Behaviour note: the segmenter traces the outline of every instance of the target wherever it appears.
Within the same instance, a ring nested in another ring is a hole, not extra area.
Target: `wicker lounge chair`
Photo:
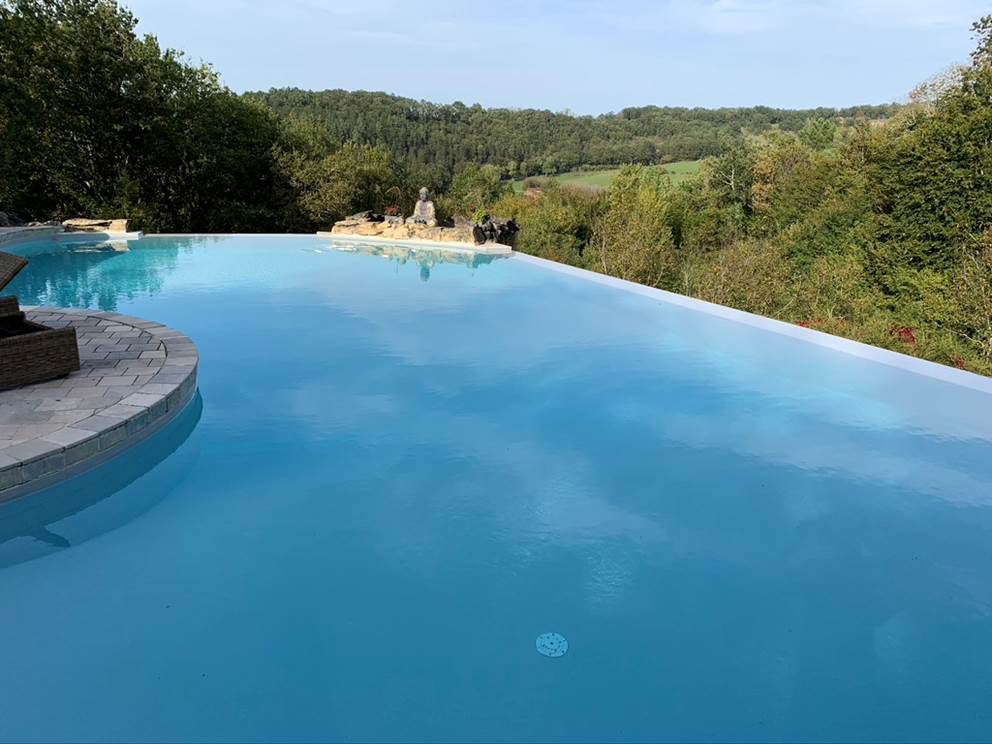
[[[49,380],[66,375],[81,368],[75,328],[53,329],[28,321],[20,310],[17,297],[0,297],[0,390],[8,389]],[[24,258],[0,252],[0,291],[29,263]]]
[[[11,282],[18,273],[26,266],[28,262],[25,258],[2,252],[0,252],[0,290]]]

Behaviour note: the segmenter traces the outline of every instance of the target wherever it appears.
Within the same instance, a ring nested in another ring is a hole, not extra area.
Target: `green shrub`
[[[493,203],[512,190],[510,184],[502,180],[502,171],[497,166],[467,163],[458,173],[453,180],[447,195],[459,215],[469,217],[477,210]]]
[[[604,204],[594,223],[591,244],[590,265],[603,273],[655,287],[667,286],[675,281],[677,262],[672,232],[666,218],[671,186],[668,177],[656,170],[635,166],[623,169],[614,180],[606,193]]]
[[[791,302],[792,277],[788,265],[779,249],[769,242],[754,240],[744,240],[693,260],[699,262],[692,276],[690,289],[692,295],[704,300],[767,316],[778,316]]]
[[[493,205],[490,211],[495,216],[506,219],[514,218],[520,227],[516,249],[522,252],[580,267],[588,266],[587,248],[591,237],[593,220],[600,200],[598,195],[589,191],[563,188],[553,184],[538,198],[508,195]]]

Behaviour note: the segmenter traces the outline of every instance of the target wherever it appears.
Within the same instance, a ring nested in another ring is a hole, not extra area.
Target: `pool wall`
[[[143,235],[141,231],[129,232],[92,232],[82,231],[66,232],[62,226],[32,226],[8,228],[0,228],[0,250],[5,250],[26,243],[50,242],[63,243],[79,242],[135,240],[140,239]]]

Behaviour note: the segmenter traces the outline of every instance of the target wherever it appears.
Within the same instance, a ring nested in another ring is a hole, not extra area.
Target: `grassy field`
[[[562,174],[556,177],[559,183],[565,185],[583,187],[593,189],[606,189],[618,173],[620,169],[608,169],[610,170],[578,171]],[[658,166],[669,174],[672,180],[676,184],[699,171],[700,161],[684,161]],[[514,190],[520,193],[523,189],[523,180],[514,181]]]

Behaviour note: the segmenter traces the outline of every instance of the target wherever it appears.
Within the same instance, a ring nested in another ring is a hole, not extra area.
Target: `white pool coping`
[[[138,240],[145,234],[140,231],[121,232],[109,231],[67,231],[61,226],[29,226],[31,227],[0,228],[0,249],[13,247],[17,245],[45,242],[65,243],[102,241],[109,242],[117,241]]]
[[[992,378],[948,366],[782,321],[640,284],[518,252],[513,252],[513,259],[559,273],[670,304],[740,323],[906,371],[992,395]]]
[[[104,241],[111,242],[116,241],[137,240],[143,237],[144,233],[140,231],[124,232],[98,232],[75,231],[71,232],[63,232],[55,235],[55,241],[61,243]]]

